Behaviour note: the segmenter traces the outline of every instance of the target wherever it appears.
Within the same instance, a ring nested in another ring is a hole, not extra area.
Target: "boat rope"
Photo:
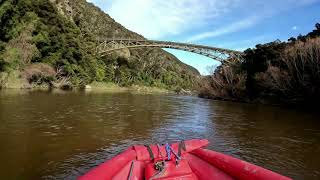
[[[155,169],[159,171],[162,171],[164,169],[165,165],[165,159],[162,154],[160,148],[159,144],[157,144],[159,154],[162,160],[163,161],[159,161],[154,164]]]
[[[176,165],[178,166],[181,159],[181,152],[182,150],[186,151],[186,149],[184,141],[181,141],[179,144],[178,150],[178,154],[174,151],[172,147],[167,143],[165,144],[165,148],[167,156],[168,161],[172,160],[171,159],[171,152],[176,156],[175,161],[176,159]],[[148,180],[152,180],[161,177],[161,176],[165,171],[165,159],[161,152],[161,148],[159,144],[157,144],[158,151],[159,153],[159,157],[161,157],[162,161],[159,161],[154,163],[154,167],[158,172]],[[148,149],[149,153],[151,152]],[[149,149],[151,150],[150,146]],[[152,154],[153,156],[153,153]]]
[[[157,144],[158,151],[161,158],[164,163],[165,161],[165,159],[163,155],[162,156],[161,148],[159,144]]]
[[[154,155],[152,150],[149,145],[145,145],[145,146],[147,149],[149,153],[151,160],[152,162],[154,159]]]
[[[149,179],[150,180],[156,179],[162,176],[162,174],[166,171],[165,169],[166,167],[165,162],[165,158],[162,154],[161,152],[161,148],[159,144],[157,144],[158,151],[160,156],[162,159],[162,161],[159,161],[154,164],[155,169],[158,171],[158,172]],[[169,159],[170,156],[170,149],[168,144],[165,145],[166,152],[168,156]]]
[[[178,152],[178,156],[182,157],[181,156],[182,150],[186,151],[186,147],[184,141],[180,141],[179,143]]]
[[[150,178],[149,180],[151,180],[159,178],[163,175],[166,170],[165,161],[158,161],[160,162],[156,162],[155,165],[155,169],[159,171],[151,177]]]
[[[134,167],[134,162],[133,160],[130,167],[129,176],[128,174],[128,179],[126,180],[131,180],[132,175]]]
[[[171,160],[171,148],[169,144],[167,143],[166,142],[165,147],[166,151],[168,160]]]
[[[171,151],[175,156],[176,158],[175,157],[176,166],[180,165],[179,164],[180,159],[181,161],[181,157],[177,155],[175,151],[173,150],[171,146],[169,146],[169,147]]]
[[[176,159],[180,160],[182,158],[179,156],[178,155],[173,149],[170,145],[169,147],[170,149],[173,154],[175,155]]]

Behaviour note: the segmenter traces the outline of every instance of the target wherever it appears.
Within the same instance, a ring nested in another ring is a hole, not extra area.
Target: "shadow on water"
[[[320,132],[318,116],[313,114],[275,107],[214,101],[185,96],[159,95],[147,95],[127,93],[75,93],[71,92],[63,93],[29,92],[2,92],[0,94],[0,158],[7,162],[0,167],[5,172],[0,174],[1,179],[73,179],[84,172],[120,152],[129,146],[135,144],[144,144],[170,142],[183,139],[206,138],[212,142],[208,148],[229,154],[257,164],[297,179],[320,179],[320,157],[315,155],[320,153]]]

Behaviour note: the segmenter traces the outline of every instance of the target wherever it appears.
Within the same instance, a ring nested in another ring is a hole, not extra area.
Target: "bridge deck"
[[[109,54],[114,51],[126,48],[130,49],[133,48],[151,47],[166,48],[176,49],[190,52],[206,56],[215,60],[222,62],[226,61],[232,57],[236,57],[238,59],[242,59],[239,57],[243,54],[242,52],[228,49],[214,47],[202,45],[198,45],[187,43],[183,43],[166,41],[162,41],[142,39],[112,38],[108,38],[97,47],[97,52],[102,55]]]
[[[241,54],[244,52],[233,50],[222,48],[214,47],[203,45],[199,45],[188,43],[173,42],[169,41],[160,41],[156,40],[138,39],[125,39],[117,38],[115,39],[106,39],[107,42],[114,41],[118,42],[122,41],[133,42],[146,42],[160,44],[164,44],[168,45],[169,44],[183,46],[187,46],[191,47],[207,49],[214,50],[222,51],[227,52],[239,54]]]

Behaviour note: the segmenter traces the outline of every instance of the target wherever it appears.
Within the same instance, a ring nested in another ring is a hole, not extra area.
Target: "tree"
[[[306,39],[306,37],[301,34],[298,34],[300,35],[296,38],[299,40],[304,42]]]
[[[296,40],[296,38],[292,37],[287,40],[290,42],[295,42]]]
[[[316,26],[316,30],[320,31],[320,23],[316,23],[315,28]]]

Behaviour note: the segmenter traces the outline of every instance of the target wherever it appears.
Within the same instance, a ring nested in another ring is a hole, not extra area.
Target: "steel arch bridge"
[[[231,58],[238,60],[242,59],[241,56],[243,52],[226,49],[208,46],[191,44],[187,43],[183,43],[164,41],[160,41],[141,39],[121,39],[123,38],[115,39],[107,39],[96,47],[96,51],[100,56],[105,56],[119,50],[129,48],[127,49],[142,48],[165,48],[176,49],[194,53],[202,55],[213,59],[222,62],[227,62]]]

